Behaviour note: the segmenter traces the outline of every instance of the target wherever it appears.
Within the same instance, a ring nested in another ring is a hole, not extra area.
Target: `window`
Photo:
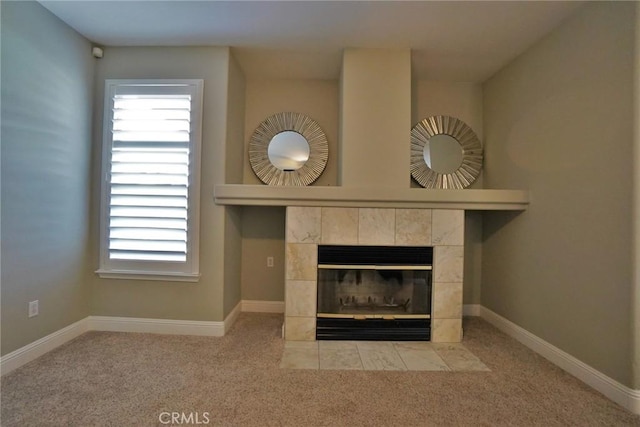
[[[105,98],[100,267],[97,272],[101,277],[191,281],[198,281],[199,189],[199,166],[203,80],[106,80]]]

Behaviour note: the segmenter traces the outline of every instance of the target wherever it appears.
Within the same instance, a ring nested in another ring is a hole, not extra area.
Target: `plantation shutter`
[[[191,113],[191,94],[154,94],[114,94],[113,107],[108,236],[108,255],[110,260],[127,260],[185,262],[187,258],[188,244],[189,192]]]

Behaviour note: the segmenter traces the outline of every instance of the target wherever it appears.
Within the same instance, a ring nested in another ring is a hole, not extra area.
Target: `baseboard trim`
[[[640,390],[634,390],[620,383],[549,343],[489,309],[480,305],[480,316],[492,325],[550,361],[590,386],[615,402],[636,414],[640,414]]]
[[[224,333],[223,335],[227,333],[235,323],[242,310],[241,311],[242,306],[242,302],[240,301],[225,318],[224,321]]]
[[[463,307],[463,316],[470,316],[477,317],[481,316],[481,305],[479,304],[464,304]]]
[[[242,300],[242,312],[248,312],[271,313],[284,313],[285,306],[284,301],[270,301],[248,300]]]
[[[219,336],[223,336],[225,331],[225,326],[223,321],[199,321],[181,320],[125,317],[97,316],[91,316],[88,318],[89,324],[89,330],[96,331],[121,332],[152,333],[180,335]]]
[[[101,316],[90,316],[44,337],[10,353],[0,358],[0,375],[4,375],[30,362],[65,343],[89,331],[122,332],[153,333],[179,335],[192,335],[222,337],[233,326],[241,311],[242,306],[240,301],[223,321],[197,321],[143,318]]]
[[[56,348],[66,343],[88,331],[88,325],[87,318],[85,318],[33,342],[1,357],[0,360],[0,375],[4,375],[30,362]]]

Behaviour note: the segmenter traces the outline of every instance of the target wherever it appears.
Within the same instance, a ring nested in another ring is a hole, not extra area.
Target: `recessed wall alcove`
[[[341,187],[279,187],[244,185],[220,185],[215,187],[215,200],[217,204],[262,207],[286,206],[285,242],[282,257],[284,276],[275,279],[285,301],[285,339],[290,340],[315,340],[317,260],[317,244],[355,244],[401,246],[434,246],[432,341],[455,342],[462,340],[461,322],[463,302],[475,296],[475,286],[464,281],[477,281],[479,274],[474,272],[477,241],[469,241],[469,235],[477,236],[477,230],[465,230],[465,224],[480,227],[475,221],[476,217],[470,221],[468,216],[494,210],[518,212],[525,210],[529,203],[527,191],[513,190],[485,190],[365,189]],[[470,254],[470,259],[465,259],[465,254]],[[283,212],[279,208],[276,217]]]

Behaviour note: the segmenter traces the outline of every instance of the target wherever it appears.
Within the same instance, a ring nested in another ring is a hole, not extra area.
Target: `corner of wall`
[[[635,7],[634,82],[634,111],[633,116],[634,120],[633,145],[633,192],[632,223],[633,233],[632,266],[633,264],[631,305],[632,319],[631,342],[632,378],[633,388],[640,391],[640,2],[636,2]]]

